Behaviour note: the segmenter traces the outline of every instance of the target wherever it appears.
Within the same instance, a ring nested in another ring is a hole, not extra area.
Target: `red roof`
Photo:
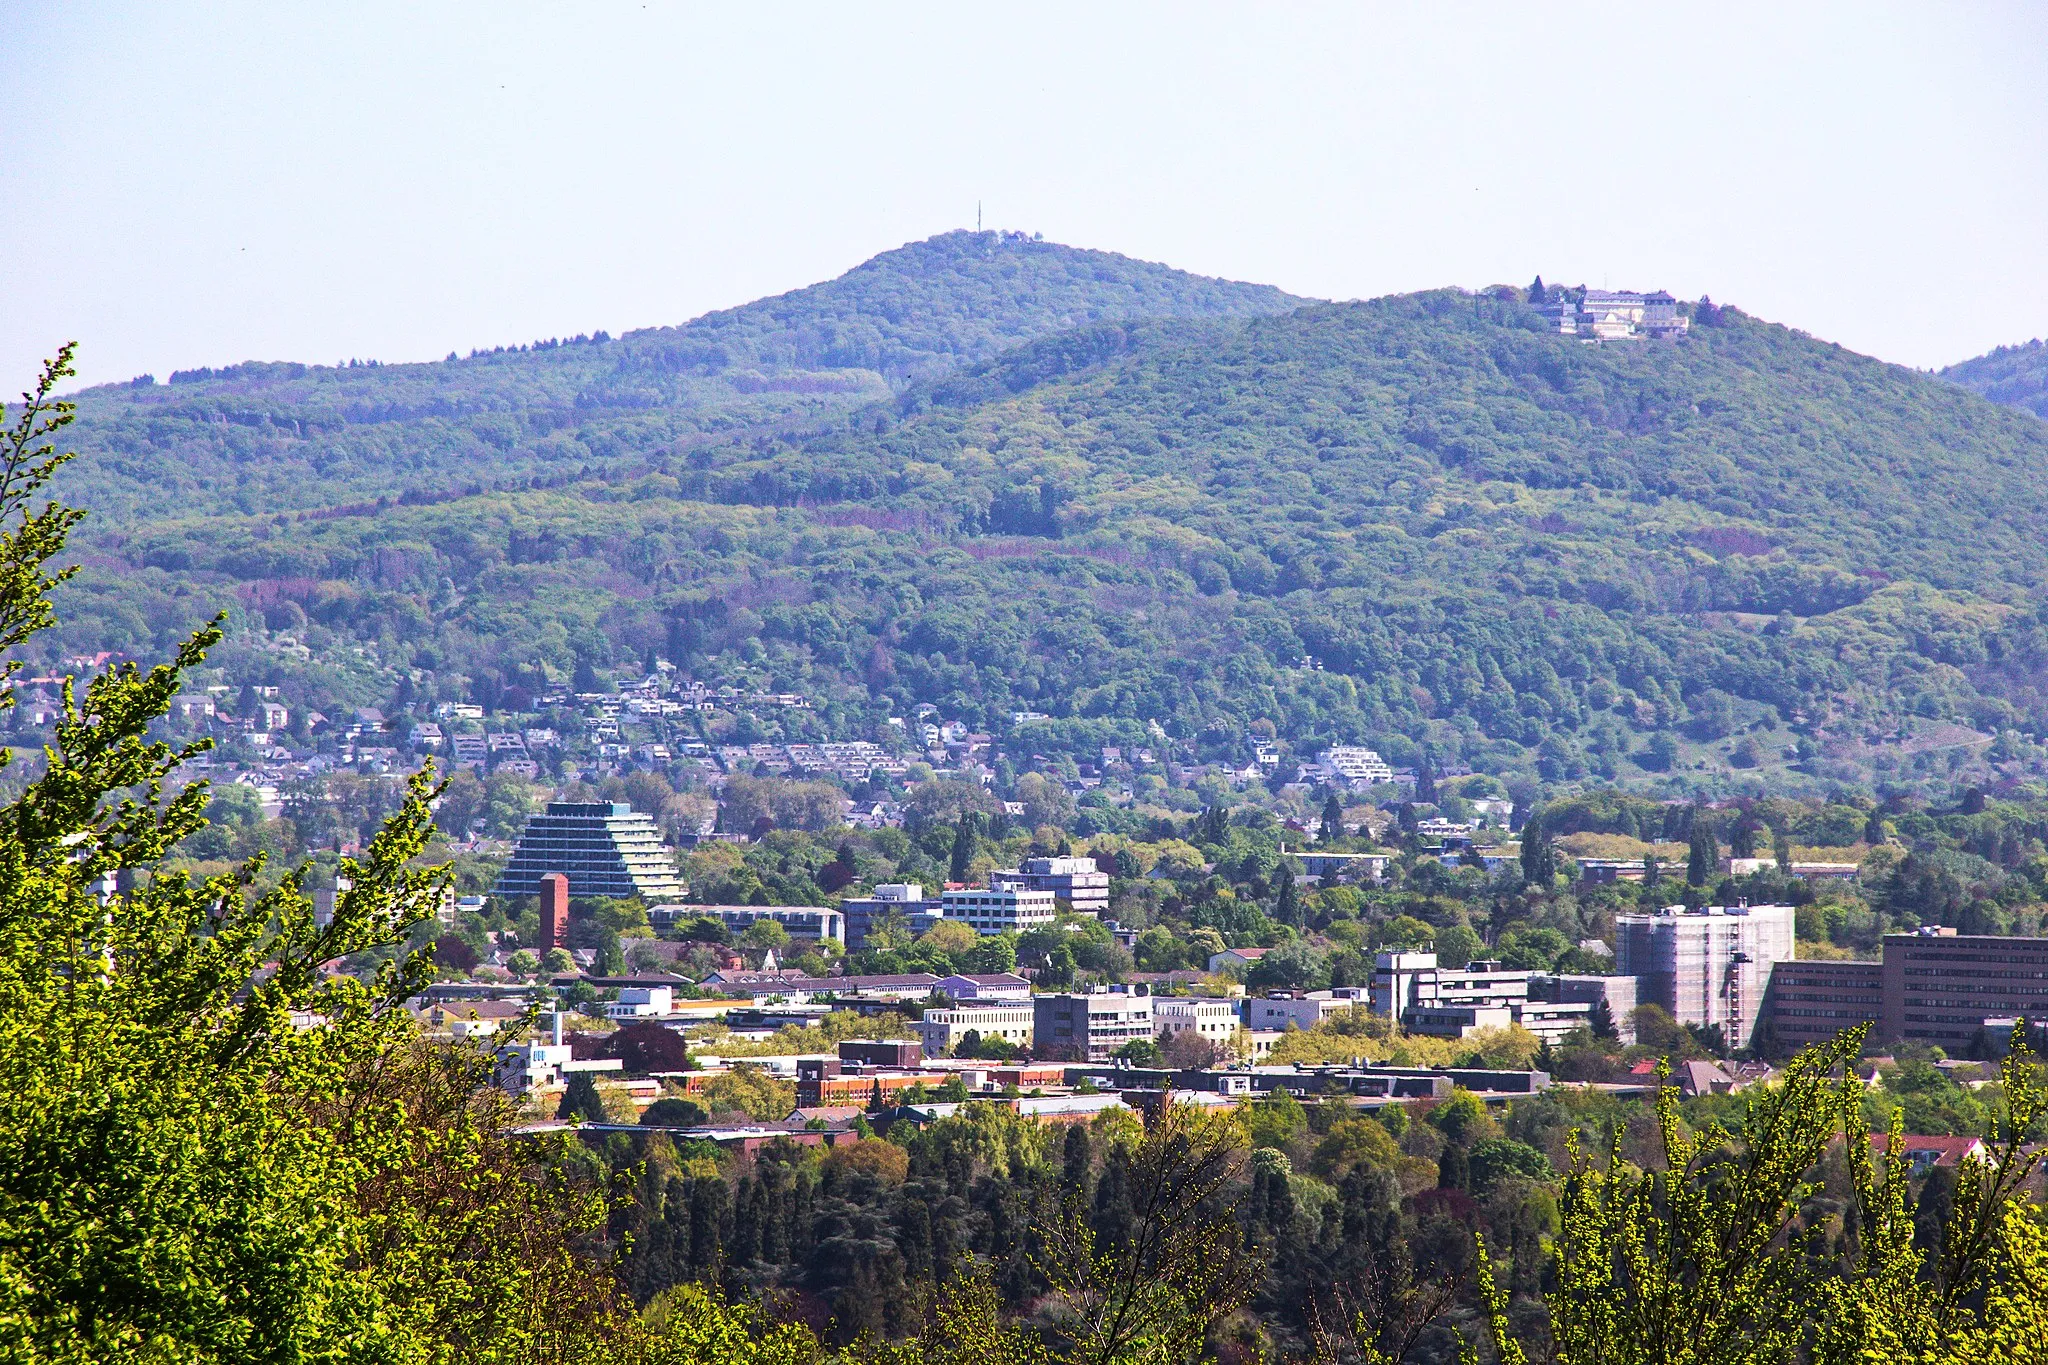
[[[1899,1145],[1912,1163],[1915,1173],[1937,1166],[1955,1168],[1966,1158],[1986,1156],[1988,1150],[1983,1140],[1975,1136],[1913,1135],[1900,1135]],[[1873,1152],[1878,1153],[1888,1150],[1890,1134],[1873,1132],[1870,1136]]]

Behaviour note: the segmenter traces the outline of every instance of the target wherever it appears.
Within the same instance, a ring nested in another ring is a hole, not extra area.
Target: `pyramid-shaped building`
[[[567,876],[571,895],[579,897],[638,897],[650,904],[679,901],[688,891],[652,819],[623,803],[550,802],[544,813],[533,816],[492,890],[499,896],[529,896],[540,894],[540,879],[551,872]]]

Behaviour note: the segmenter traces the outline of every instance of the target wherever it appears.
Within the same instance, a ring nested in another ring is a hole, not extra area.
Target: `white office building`
[[[991,887],[1012,887],[1049,892],[1058,900],[1066,901],[1076,912],[1099,916],[1108,909],[1110,877],[1098,867],[1093,857],[1035,857],[1024,861],[1020,868],[998,870],[991,873]]]
[[[947,889],[942,894],[943,915],[947,919],[963,922],[983,936],[1025,932],[1051,926],[1055,919],[1055,898],[1053,892],[1012,886]]]

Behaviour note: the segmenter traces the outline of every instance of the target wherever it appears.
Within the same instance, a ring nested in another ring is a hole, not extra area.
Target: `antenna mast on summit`
[[[982,202],[977,200],[977,233],[982,232],[983,223]]]

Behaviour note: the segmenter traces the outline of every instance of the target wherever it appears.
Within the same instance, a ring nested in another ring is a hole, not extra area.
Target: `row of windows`
[[[1902,974],[1909,977],[1918,976],[1937,976],[1942,978],[2043,980],[2048,978],[2048,971],[1974,970],[1947,968],[1909,968],[1904,969]]]

